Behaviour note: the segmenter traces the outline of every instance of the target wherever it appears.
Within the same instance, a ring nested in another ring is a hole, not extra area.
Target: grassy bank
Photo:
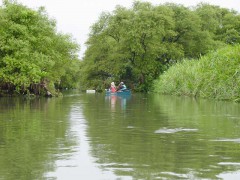
[[[235,46],[229,46],[214,52],[210,53],[205,56],[200,58],[200,60],[185,60],[173,66],[156,80],[154,84],[154,91],[158,93],[166,94],[179,95],[184,95],[201,97],[206,98],[211,98],[225,100],[229,100],[240,101],[240,44]]]

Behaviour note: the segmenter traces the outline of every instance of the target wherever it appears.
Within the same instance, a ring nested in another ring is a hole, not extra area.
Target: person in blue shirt
[[[123,91],[127,90],[127,88],[125,84],[123,83],[125,82],[121,82],[118,86],[118,91]]]

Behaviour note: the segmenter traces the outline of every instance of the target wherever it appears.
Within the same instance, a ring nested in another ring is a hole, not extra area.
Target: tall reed
[[[202,57],[198,60],[184,60],[181,62],[177,63],[171,67],[154,82],[154,91],[158,93],[178,95],[184,95],[201,97],[208,98],[212,98],[224,100],[229,100],[240,101],[240,44],[235,46],[229,46],[210,53]]]

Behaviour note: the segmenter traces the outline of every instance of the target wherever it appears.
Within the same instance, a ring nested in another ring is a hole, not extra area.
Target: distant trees
[[[148,91],[151,87],[153,81],[173,63],[185,58],[198,58],[210,51],[227,44],[235,44],[240,42],[240,17],[237,12],[215,6],[204,4],[200,4],[193,9],[187,8],[181,5],[171,4],[157,5],[155,6],[149,3],[136,1],[130,9],[119,6],[111,13],[102,13],[98,21],[92,26],[90,35],[87,44],[87,48],[81,70],[81,85],[86,88],[105,89],[111,81],[125,81],[129,85],[134,86],[135,90],[142,91]]]
[[[43,7],[38,9],[40,10],[35,11],[15,2],[11,3],[9,1],[5,0],[2,7],[0,7],[0,86],[0,90],[2,94],[4,92],[11,93],[15,92],[23,94],[29,93],[40,94],[45,94],[46,92],[54,94],[54,85],[60,87],[70,87],[75,86],[76,78],[79,74],[78,72],[80,63],[77,58],[78,45],[73,41],[69,35],[60,34],[56,32],[56,22],[48,17]]]

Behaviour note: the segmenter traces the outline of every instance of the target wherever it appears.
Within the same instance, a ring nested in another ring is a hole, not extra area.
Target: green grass
[[[154,82],[154,92],[165,94],[194,96],[198,97],[211,98],[225,100],[229,100],[240,101],[240,45],[236,46],[229,46],[210,53],[202,57],[198,60],[184,60],[176,64],[171,67]]]

